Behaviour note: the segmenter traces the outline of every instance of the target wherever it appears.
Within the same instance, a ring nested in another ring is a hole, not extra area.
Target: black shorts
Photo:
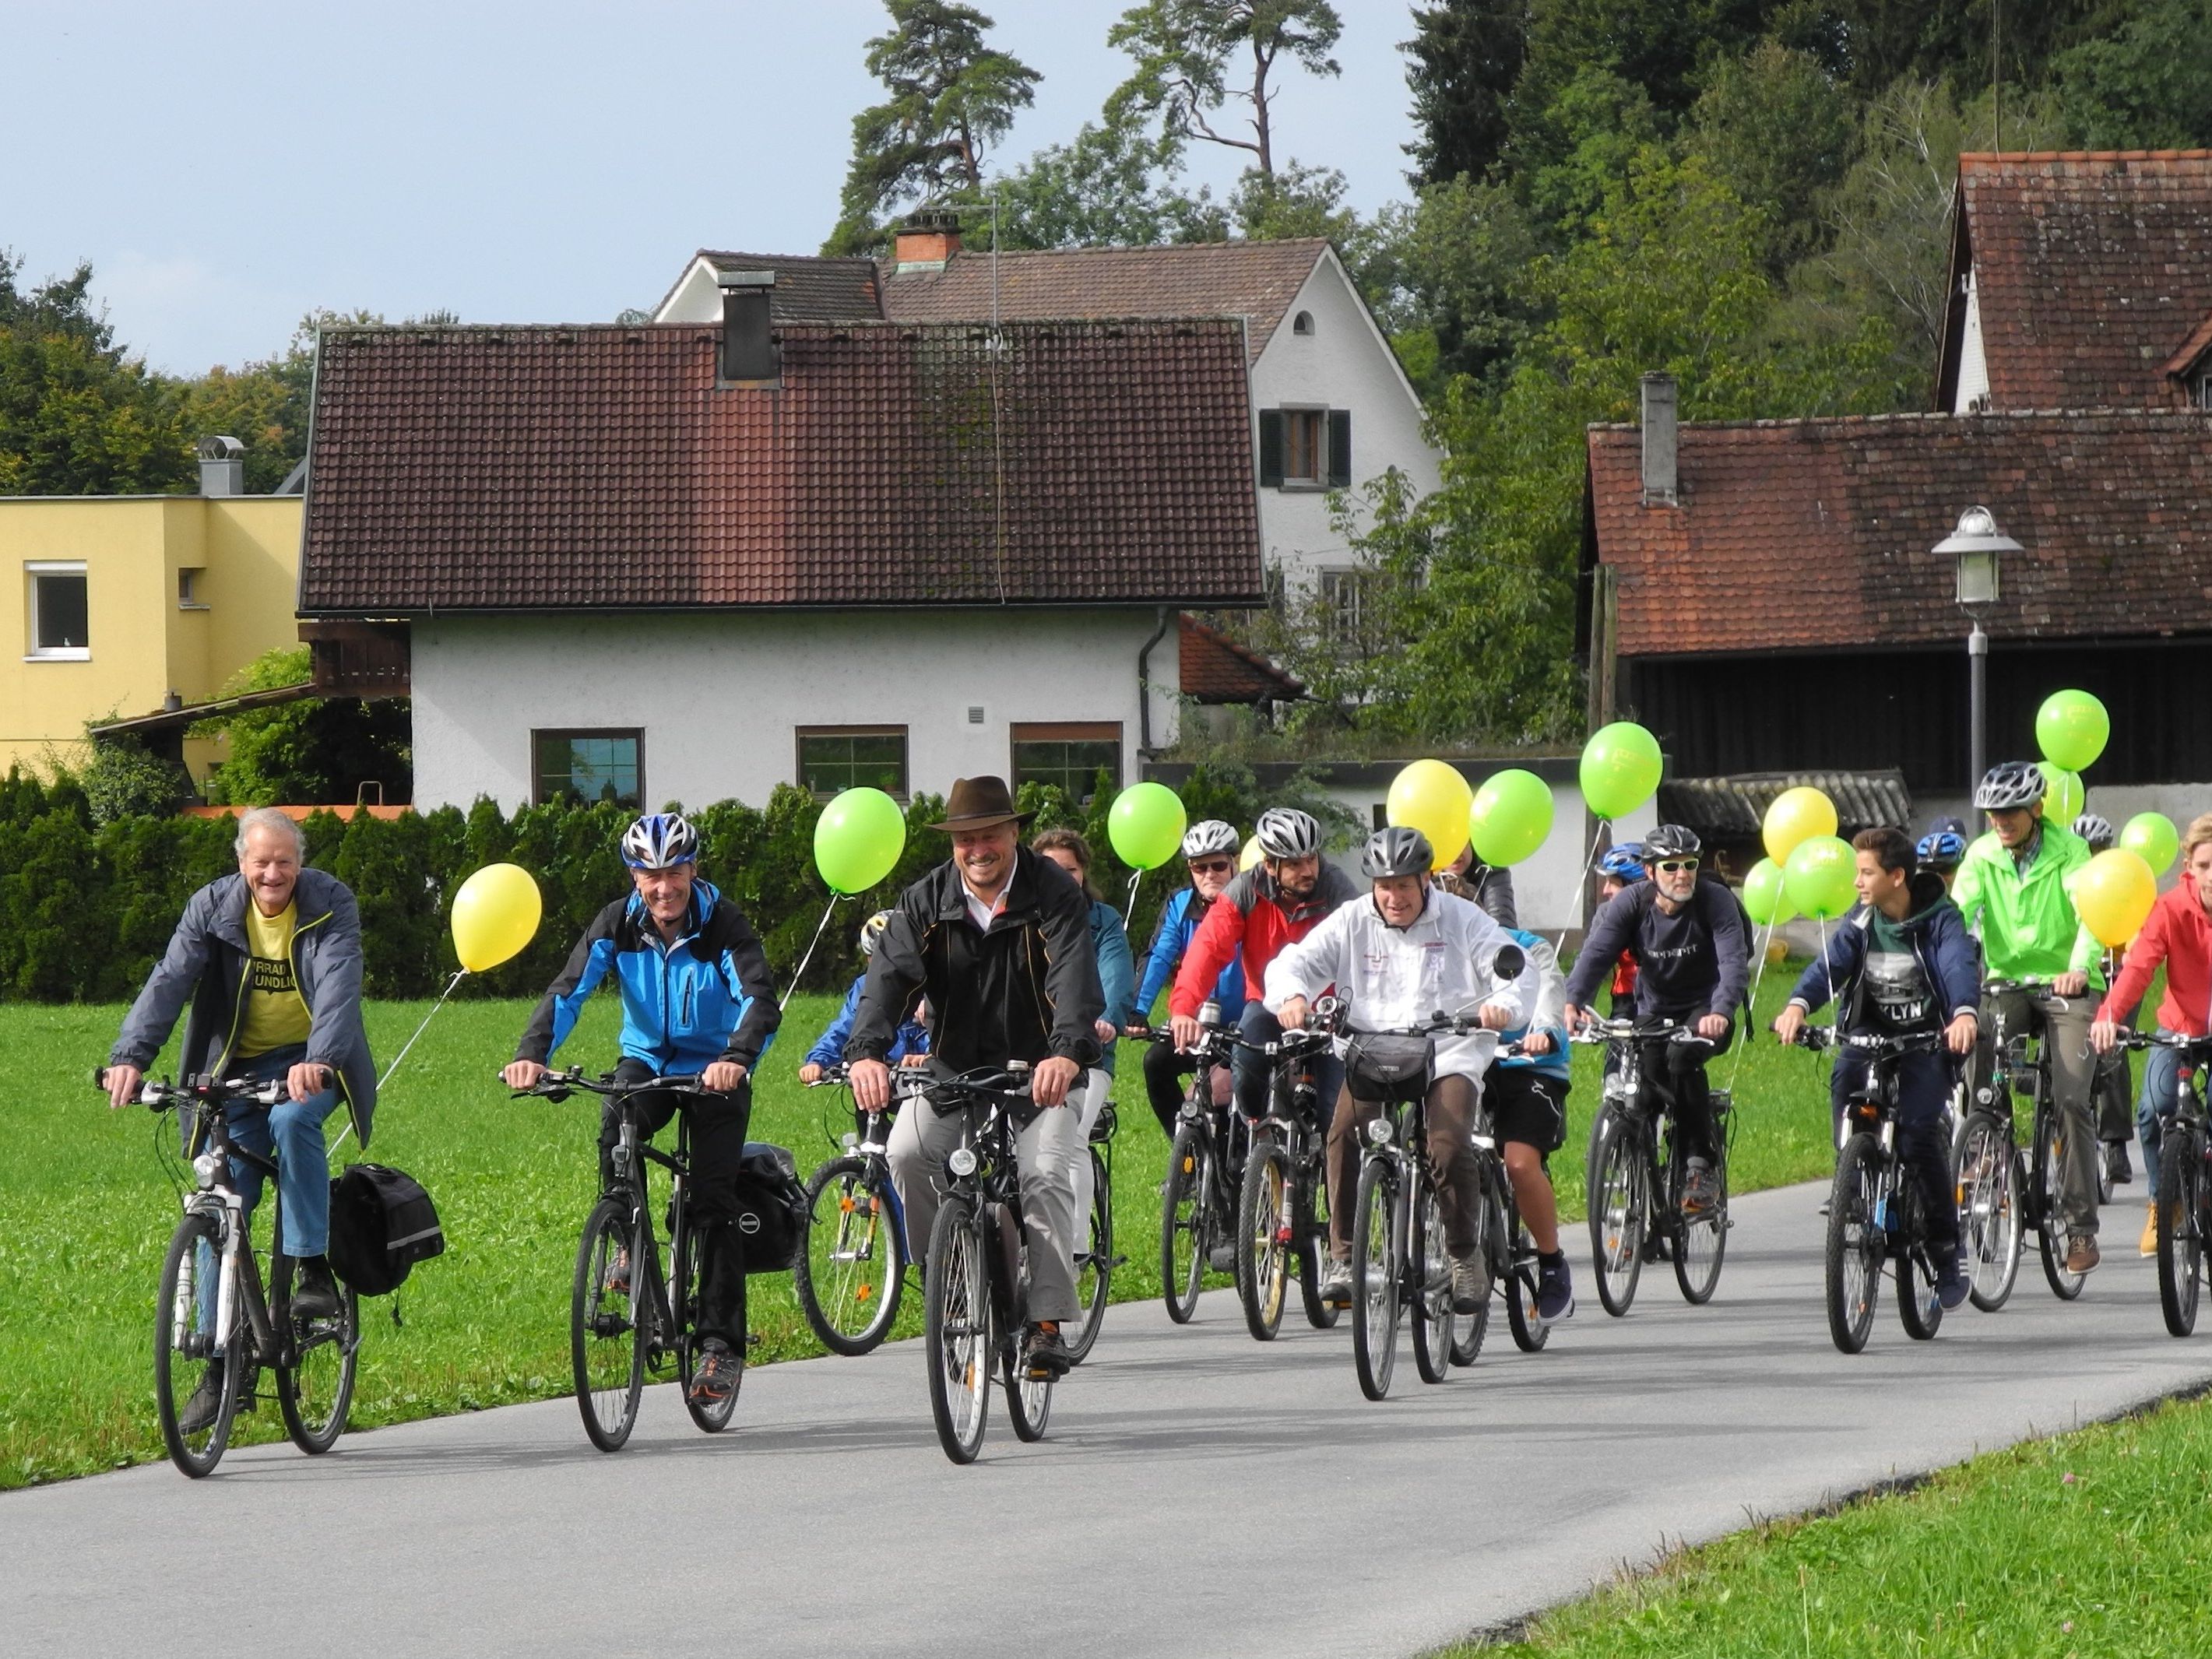
[[[1525,1066],[1492,1066],[1486,1075],[1494,1129],[1499,1141],[1528,1144],[1546,1155],[1564,1145],[1566,1127],[1565,1100],[1569,1086],[1567,1080]]]

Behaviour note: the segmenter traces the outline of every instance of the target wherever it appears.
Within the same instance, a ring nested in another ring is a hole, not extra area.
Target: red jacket
[[[1262,865],[1241,872],[1207,910],[1185,954],[1172,989],[1170,1006],[1172,1015],[1195,1018],[1220,975],[1242,948],[1248,999],[1255,1003],[1261,997],[1267,965],[1287,945],[1302,939],[1343,902],[1359,896],[1355,884],[1340,868],[1323,860],[1313,896],[1285,909]]]
[[[2201,1037],[2208,1033],[2208,1014],[2212,1014],[2212,918],[2207,915],[2192,876],[2185,870],[2176,885],[2159,898],[2137,938],[2128,947],[2124,969],[2099,1011],[2099,1018],[2118,1018],[2113,1011],[2134,1009],[2140,1002],[2156,969],[2163,962],[2167,970],[2166,989],[2157,1015],[2159,1026],[2179,1034]]]

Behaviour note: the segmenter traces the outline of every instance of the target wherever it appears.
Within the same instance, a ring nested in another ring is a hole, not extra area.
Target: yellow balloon
[[[1238,868],[1240,872],[1249,870],[1261,860],[1262,854],[1255,836],[1248,837],[1240,852],[1238,861]]]
[[[2118,948],[2132,939],[2148,918],[2156,897],[2156,878],[2141,855],[2127,848],[2115,848],[2094,856],[2074,877],[2071,893],[2079,916],[2094,937],[2108,948]]]
[[[1767,853],[1778,865],[1786,865],[1790,853],[1802,842],[1816,837],[1833,837],[1838,828],[1838,812],[1830,799],[1817,787],[1801,786],[1787,789],[1777,797],[1766,812],[1763,826],[1763,842]]]
[[[483,972],[510,959],[531,943],[542,918],[542,898],[537,884],[528,871],[514,863],[494,863],[471,873],[455,895],[451,907],[451,928],[460,964],[470,972]]]
[[[1451,863],[1468,844],[1470,815],[1474,803],[1474,790],[1457,769],[1438,760],[1422,759],[1405,766],[1392,784],[1386,804],[1386,820],[1389,825],[1417,829],[1429,840],[1434,854],[1434,867],[1442,868]]]

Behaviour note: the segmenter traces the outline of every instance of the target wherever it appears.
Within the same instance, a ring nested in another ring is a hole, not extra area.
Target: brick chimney
[[[896,230],[894,246],[894,264],[900,271],[941,270],[962,246],[958,216],[951,210],[925,209],[910,215]]]

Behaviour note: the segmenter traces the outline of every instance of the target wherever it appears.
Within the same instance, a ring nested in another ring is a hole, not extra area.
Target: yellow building
[[[213,698],[233,674],[264,652],[299,643],[295,603],[303,499],[299,495],[249,496],[230,492],[239,471],[227,459],[203,464],[203,494],[196,496],[0,497],[0,639],[21,643],[0,653],[0,774],[14,763],[42,771],[82,759],[86,723],[159,710],[173,696],[189,704]],[[183,757],[197,780],[219,756],[210,744],[187,741]]]

